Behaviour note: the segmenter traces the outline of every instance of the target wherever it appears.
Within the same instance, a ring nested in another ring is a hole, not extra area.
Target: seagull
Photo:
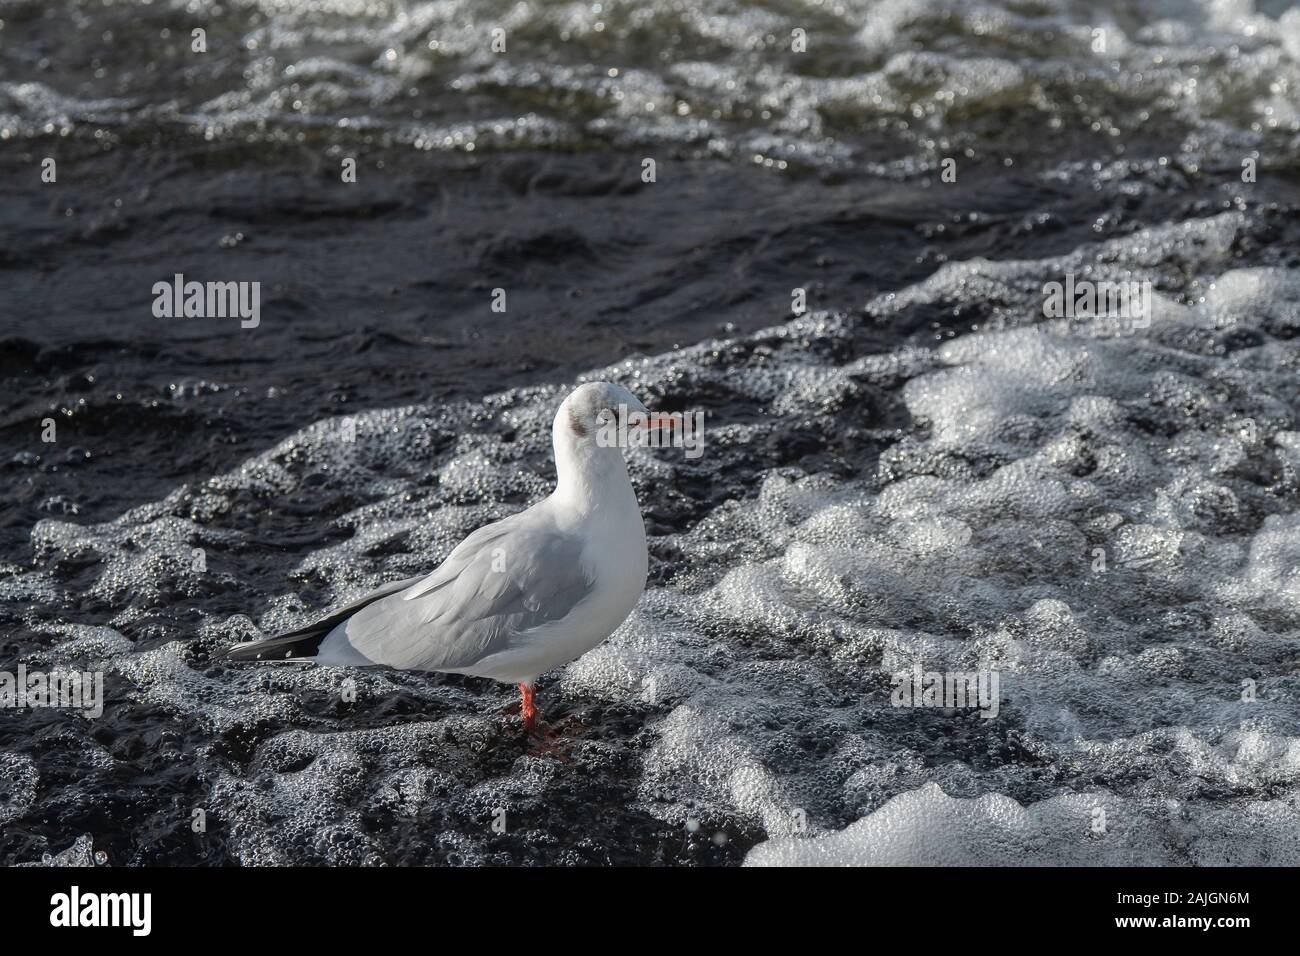
[[[554,492],[523,511],[477,529],[461,542],[433,573],[388,584],[308,625],[269,639],[236,644],[227,654],[234,661],[304,660],[330,666],[383,665],[398,669],[464,674],[517,684],[521,694],[521,714],[526,732],[535,733],[539,716],[534,688],[538,676],[581,656],[611,635],[629,615],[645,588],[648,560],[644,523],[620,447],[639,433],[669,425],[669,416],[652,415],[628,389],[605,381],[580,385],[560,404],[552,430],[557,479]]]

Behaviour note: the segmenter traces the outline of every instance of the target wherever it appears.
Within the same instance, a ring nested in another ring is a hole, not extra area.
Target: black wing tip
[[[227,660],[234,662],[278,661],[310,658],[316,654],[323,634],[313,633],[288,635],[263,640],[246,642],[234,645],[226,653]]]
[[[226,654],[227,660],[237,662],[258,661],[270,658],[270,650],[263,646],[272,641],[254,641],[238,644],[230,648]]]
[[[239,643],[228,649],[225,659],[235,662],[264,661],[279,661],[311,658],[317,655],[320,645],[332,629],[373,602],[389,596],[422,580],[423,575],[389,583],[323,618],[301,628],[266,639]]]

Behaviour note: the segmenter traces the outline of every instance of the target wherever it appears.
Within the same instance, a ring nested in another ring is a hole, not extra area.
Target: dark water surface
[[[1293,657],[1300,644],[1298,240],[1297,15],[1275,5],[1244,19],[1211,4],[1171,3],[1142,15],[1111,4],[767,4],[457,5],[385,3],[181,5],[0,2],[0,661],[103,668],[106,715],[0,710],[0,860],[35,862],[87,834],[110,863],[738,863],[761,841],[776,860],[796,817],[821,834],[876,813],[870,847],[919,829],[1066,862],[1294,862],[1300,707]],[[361,672],[356,703],[340,700],[337,672],[222,664],[225,646],[288,625],[379,583],[431,568],[468,530],[543,495],[551,478],[548,416],[580,375],[623,379],[654,407],[707,411],[710,449],[699,461],[643,450],[630,463],[651,534],[651,585],[641,609],[611,644],[542,682],[542,701],[568,743],[539,754],[518,736],[509,687],[458,677]],[[1161,320],[1137,338],[1043,318],[1042,285],[1066,274],[1154,281]],[[1001,666],[1007,702],[998,721],[889,707],[889,674],[915,660]],[[261,323],[153,317],[152,284],[180,272],[188,279],[261,282]],[[952,821],[954,800],[1001,793],[1031,807],[1027,836]],[[1080,850],[1071,834],[1099,800],[1111,809],[1115,837]],[[207,58],[188,53],[188,28],[209,23]],[[490,54],[483,35],[505,22],[509,53]],[[814,35],[810,55],[786,52],[795,25]],[[1245,678],[1265,689],[1254,709],[1234,702]],[[791,321],[791,290],[805,287],[812,315]],[[1095,546],[1121,562],[1107,578],[1092,573]],[[355,416],[356,446],[332,437],[341,416]],[[1111,30],[1107,56],[1089,49],[1095,27]],[[40,182],[42,158],[58,160],[58,182]],[[358,158],[358,182],[339,180],[346,156]],[[1242,183],[1242,158],[1258,160],[1258,182]],[[495,808],[508,808],[507,833],[489,828]],[[507,314],[489,308],[496,287],[508,290]]]

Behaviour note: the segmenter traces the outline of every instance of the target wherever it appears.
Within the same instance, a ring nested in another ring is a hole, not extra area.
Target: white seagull
[[[644,524],[618,441],[609,438],[666,425],[667,416],[653,416],[626,388],[599,381],[578,386],[561,404],[552,427],[557,478],[555,491],[528,509],[476,530],[458,545],[435,571],[427,575],[388,584],[308,626],[265,640],[242,643],[228,650],[230,660],[306,660],[333,666],[384,665],[401,669],[467,674],[518,684],[522,695],[521,716],[529,733],[537,727],[534,684],[539,675],[575,659],[602,642],[626,619],[644,591],[648,561]]]

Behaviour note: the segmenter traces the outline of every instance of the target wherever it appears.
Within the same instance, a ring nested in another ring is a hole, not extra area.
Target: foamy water
[[[1300,14],[1281,3],[1243,0],[1162,0],[1134,7],[1086,2],[965,2],[961,0],[838,0],[824,4],[607,0],[593,3],[438,0],[261,0],[76,4],[15,4],[3,30],[11,72],[0,84],[0,138],[78,135],[91,127],[100,146],[129,141],[140,131],[177,130],[201,140],[316,142],[455,151],[628,146],[777,166],[859,166],[906,171],[944,156],[1007,155],[1077,137],[1117,143],[1159,131],[1182,140],[1178,152],[1194,165],[1254,154],[1274,167],[1296,156]],[[95,24],[81,45],[59,25],[87,23]],[[193,52],[195,27],[206,29],[206,53]]]
[[[242,863],[448,861],[587,860],[607,841],[655,834],[629,854],[662,860],[667,833],[707,846],[750,845],[747,863],[1299,863],[1300,704],[1293,663],[1300,648],[1300,375],[1300,282],[1283,266],[1238,267],[1238,250],[1262,228],[1249,212],[1223,211],[1039,260],[949,262],[924,281],[868,301],[861,315],[813,313],[763,331],[589,372],[627,385],[651,404],[707,411],[705,455],[694,462],[671,450],[632,450],[629,467],[651,524],[652,582],[636,612],[608,642],[541,682],[542,707],[558,709],[567,743],[558,753],[530,753],[518,740],[510,687],[391,672],[222,664],[228,645],[297,624],[382,582],[429,570],[471,529],[547,493],[550,419],[571,381],[503,392],[480,402],[378,409],[318,423],[239,465],[96,526],[50,517],[31,531],[35,565],[0,578],[3,593],[69,609],[68,574],[117,615],[103,626],[33,616],[31,626],[49,645],[29,663],[104,666],[133,705],[196,730],[205,742],[169,758],[194,766],[193,795]],[[1133,331],[1106,319],[1045,320],[1042,286],[1069,273],[1096,280],[1153,279],[1157,288],[1150,328]],[[1001,677],[999,715],[891,706],[891,675],[919,663],[929,671],[995,669]],[[321,536],[263,604],[235,611],[244,581],[267,570],[279,544],[247,533],[250,512],[286,513]],[[976,332],[950,328],[882,352],[860,347],[863,330],[948,312],[981,315]],[[0,821],[31,809],[43,772],[27,757],[3,757]],[[181,638],[149,622],[171,600],[199,594],[211,597]],[[489,824],[503,808],[518,844],[504,845]],[[680,489],[697,488],[694,513],[684,512]]]
[[[1132,5],[1076,2],[563,2],[350,0],[114,3],[22,1],[0,5],[0,142],[7,144],[0,268],[15,287],[0,362],[9,389],[1,533],[28,544],[0,560],[0,597],[17,664],[106,670],[105,716],[0,712],[0,850],[14,862],[464,863],[1297,864],[1300,710],[1295,665],[1300,636],[1300,286],[1291,185],[1300,156],[1300,13],[1272,0],[1170,0]],[[618,380],[658,408],[707,412],[704,456],[638,448],[629,463],[650,531],[651,580],[640,606],[610,641],[542,681],[540,699],[563,743],[539,752],[519,734],[515,690],[486,681],[391,672],[225,664],[226,647],[298,624],[385,582],[431,570],[466,534],[550,491],[550,421],[573,376],[556,373],[590,332],[584,378]],[[255,339],[200,325],[158,326],[147,309],[153,281],[178,272],[266,282],[267,316]],[[1047,318],[1043,286],[1065,281],[1151,284],[1149,325],[1116,318]],[[893,706],[893,676],[913,670],[998,674],[996,711]],[[478,290],[511,285],[510,336],[488,353],[463,347],[489,333]],[[52,451],[30,437],[56,408],[63,433]],[[792,285],[807,288],[811,314],[786,316]],[[58,184],[34,186],[45,155],[59,157]],[[341,156],[360,157],[359,183],[338,183]],[[658,183],[639,181],[643,157],[660,161]],[[534,344],[554,334],[554,365]],[[956,183],[935,174],[955,158]]]

